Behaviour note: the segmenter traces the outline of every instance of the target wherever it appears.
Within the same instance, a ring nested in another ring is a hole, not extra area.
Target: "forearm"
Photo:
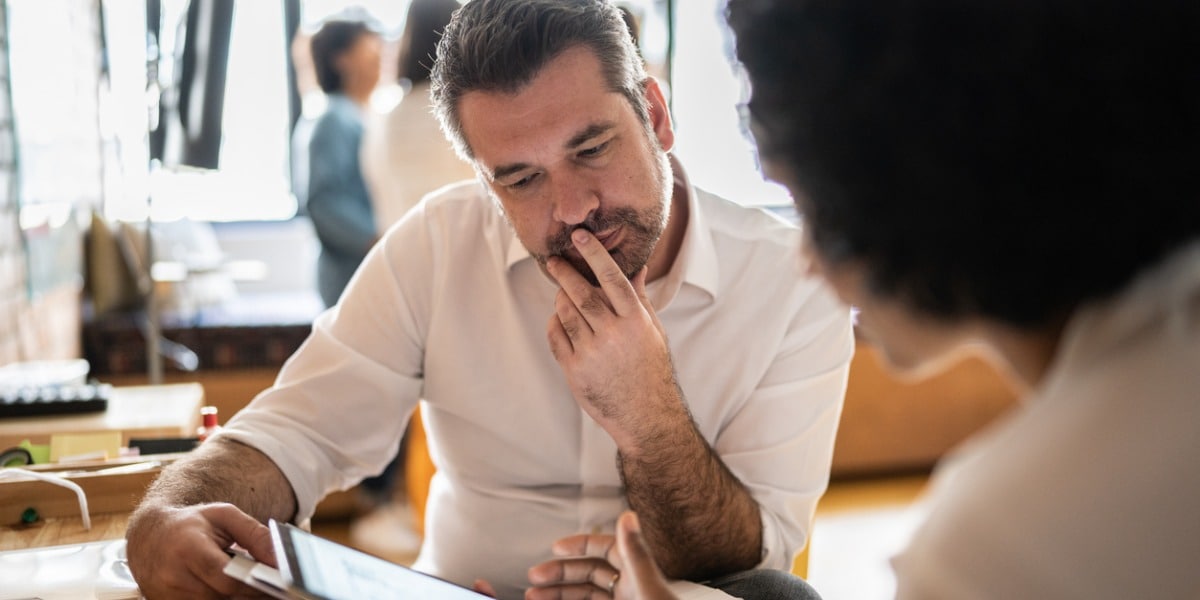
[[[266,455],[251,447],[232,440],[218,438],[201,445],[188,456],[168,466],[150,487],[138,511],[154,508],[176,507],[217,502],[229,502],[262,523],[271,518],[286,521],[292,518],[296,511],[296,499],[291,486],[282,472]]]
[[[634,452],[619,452],[618,461],[630,507],[639,514],[644,536],[652,548],[657,562],[667,576],[680,579],[701,580],[752,568],[760,562],[763,536],[759,505],[742,484],[728,469],[696,429],[689,415],[685,420],[654,436],[647,436]]]
[[[258,561],[274,565],[275,561],[268,528],[262,523],[269,517],[288,520],[295,512],[295,498],[285,477],[265,455],[245,445],[217,438],[204,443],[187,457],[167,467],[148,491],[141,504],[131,517],[126,532],[126,551],[129,569],[146,598],[189,598],[244,597],[253,590],[224,574],[223,570],[228,562],[227,550],[235,544],[248,551]]]

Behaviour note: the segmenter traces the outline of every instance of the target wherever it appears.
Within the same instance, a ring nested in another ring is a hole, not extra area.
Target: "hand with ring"
[[[614,594],[615,587],[620,577],[620,571],[615,571],[608,585],[608,592],[610,596]]]
[[[642,539],[636,516],[631,512],[625,512],[617,522],[617,535],[584,534],[567,537],[557,541],[551,548],[555,558],[532,567],[528,574],[532,588],[527,591],[526,600],[557,600],[571,598],[614,598],[622,600],[676,600]]]

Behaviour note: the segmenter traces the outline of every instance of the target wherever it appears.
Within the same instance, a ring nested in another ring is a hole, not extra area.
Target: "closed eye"
[[[540,173],[534,172],[522,178],[507,184],[507,187],[514,189],[519,189],[527,186],[531,183],[538,177]]]
[[[576,155],[580,158],[592,158],[601,155],[608,147],[611,140],[609,140],[597,145],[579,151]]]

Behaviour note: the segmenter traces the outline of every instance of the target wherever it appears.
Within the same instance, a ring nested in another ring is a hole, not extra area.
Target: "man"
[[[772,582],[805,542],[813,508],[824,488],[853,344],[848,312],[822,286],[799,276],[797,230],[759,210],[748,210],[691,187],[669,154],[675,138],[662,91],[645,73],[617,9],[602,0],[474,0],[458,11],[439,47],[433,89],[435,107],[452,141],[474,165],[482,180],[439,190],[406,216],[369,255],[338,304],[316,321],[311,337],[282,370],[278,381],[192,457],[164,473],[130,523],[128,549],[132,571],[149,596],[242,590],[220,574],[224,547],[235,541],[268,560],[261,523],[269,517],[303,522],[321,496],[383,469],[420,397],[437,474],[430,488],[425,541],[415,567],[465,585],[485,579],[502,598],[522,597],[530,567],[551,558],[554,541],[582,532],[610,532],[623,508],[639,511],[648,540],[669,576],[703,581],[733,574],[738,595],[752,596],[755,579]],[[618,577],[612,569],[569,558],[553,564],[568,576],[530,594],[610,593]],[[727,352],[729,339],[753,340]]]
[[[1200,523],[1195,510],[1200,491],[1200,369],[1200,204],[1197,200],[1196,166],[1200,161],[1200,83],[1193,58],[1200,56],[1200,6],[1196,2],[1119,0],[956,3],[931,0],[891,3],[837,0],[731,0],[730,19],[753,89],[750,110],[766,172],[792,189],[806,224],[806,253],[843,299],[861,308],[859,327],[897,369],[922,373],[960,351],[982,347],[1028,391],[1024,405],[944,460],[932,485],[928,518],[894,561],[899,598],[1192,598],[1200,591]],[[633,515],[621,519],[616,542],[591,543],[590,552],[622,570],[618,598],[670,599]]]

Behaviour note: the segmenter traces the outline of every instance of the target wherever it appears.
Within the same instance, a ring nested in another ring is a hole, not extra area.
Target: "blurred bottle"
[[[218,422],[218,409],[214,406],[205,406],[200,409],[200,413],[202,418],[202,424],[197,430],[197,437],[202,442],[220,430],[221,427]]]

